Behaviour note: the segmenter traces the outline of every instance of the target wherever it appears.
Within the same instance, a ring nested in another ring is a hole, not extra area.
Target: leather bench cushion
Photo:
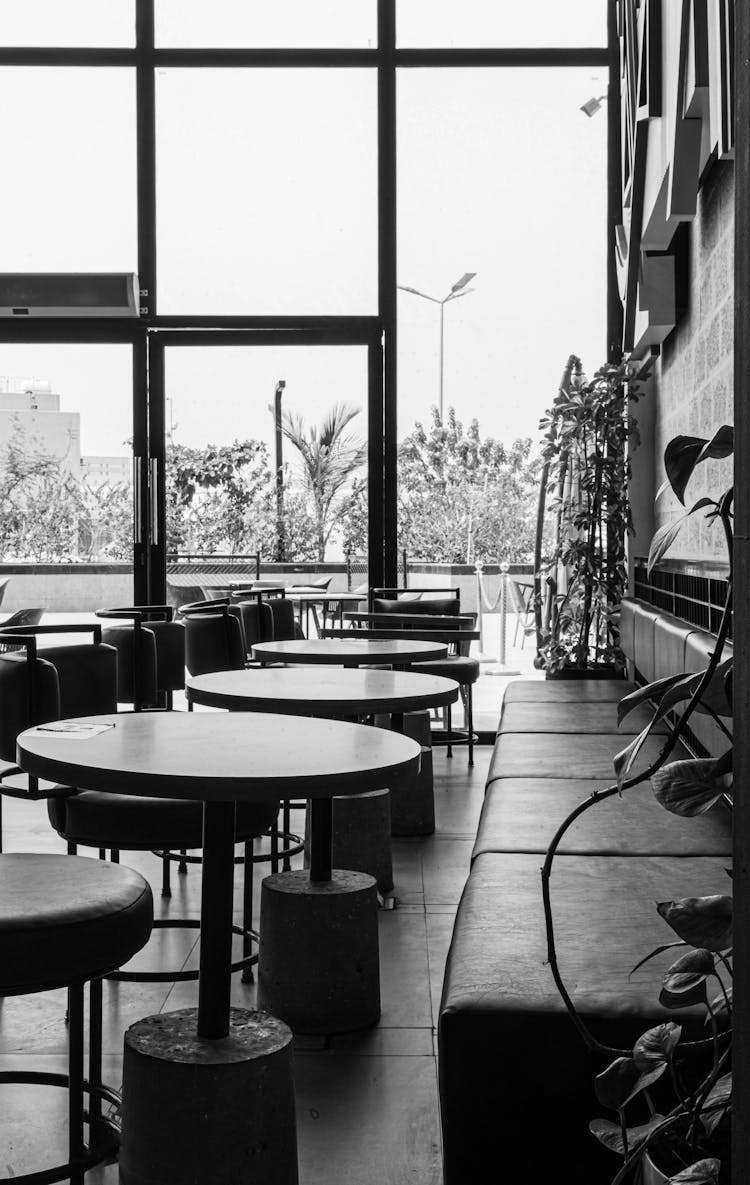
[[[605,785],[614,781],[613,759],[633,738],[613,732],[582,735],[559,733],[504,733],[499,736],[494,747],[487,778],[488,785],[497,777],[597,778]],[[636,773],[643,771],[657,758],[664,744],[664,737],[651,736],[643,744],[634,767]],[[688,752],[678,744],[672,755],[672,760],[688,758]]]
[[[730,749],[731,742],[724,735],[714,720],[704,713],[695,712],[690,719],[689,726],[697,738],[710,754],[718,756]],[[716,636],[705,631],[692,631],[688,637],[685,650],[685,671],[696,672],[705,669],[716,646]],[[726,643],[722,651],[722,661],[733,656],[733,648],[731,643]],[[727,718],[724,722],[731,732],[731,719]]]
[[[654,620],[654,668],[653,679],[658,679],[685,671],[686,667],[685,662],[686,642],[694,627],[679,619],[663,613]]]
[[[617,702],[636,688],[636,684],[624,679],[557,679],[547,680],[541,679],[515,680],[508,684],[503,699],[504,704],[520,702],[541,703],[588,703]]]
[[[474,684],[479,676],[479,664],[478,660],[466,656],[456,655],[441,659],[431,660],[410,664],[409,670],[451,679],[463,686]]]
[[[594,1098],[593,1079],[605,1063],[588,1055],[557,993],[547,961],[538,855],[484,855],[476,859],[460,903],[445,976],[438,1028],[440,1094],[444,1152],[445,1185],[466,1185],[487,1180],[487,1165],[501,1165],[499,1181],[561,1181],[560,1148],[564,1148],[566,1181],[610,1181],[620,1161],[601,1147],[588,1131],[589,1120],[606,1114]],[[727,891],[726,860],[706,858],[564,856],[553,866],[552,895],[560,969],[577,1005],[599,1039],[626,1050],[648,1026],[676,1018],[657,1004],[662,973],[676,955],[671,951],[629,975],[642,956],[675,936],[655,911],[654,901]],[[703,1016],[696,1015],[694,1032],[704,1035]],[[684,1009],[680,1023],[692,1014]]]
[[[655,655],[654,632],[655,622],[660,612],[645,603],[633,602],[634,616],[634,663],[637,674],[646,682],[652,682],[655,677]]]
[[[136,850],[198,848],[202,847],[202,804],[197,802],[92,791],[80,791],[66,797],[56,797],[48,799],[48,816],[53,827],[64,839],[87,846]],[[278,815],[278,803],[238,803],[236,817],[236,837],[240,841],[261,835],[272,825]]]
[[[653,714],[653,709],[638,707],[626,717],[619,728],[617,724],[617,705],[611,702],[570,704],[517,702],[504,705],[497,734],[522,732],[531,733],[573,733],[580,734],[617,732],[623,736],[639,733],[649,722]],[[653,731],[666,734],[666,726],[661,722]]]
[[[46,990],[101,975],[121,966],[147,943],[152,927],[153,909],[151,889],[143,877],[134,870],[102,861],[64,855],[24,854],[0,855],[0,995]]]
[[[594,805],[576,820],[566,833],[559,850],[561,854],[638,855],[705,855],[730,857],[731,853],[731,822],[729,813],[722,803],[702,817],[685,819],[670,813],[660,806],[647,782],[619,796],[615,795]],[[545,853],[559,825],[571,810],[603,784],[595,779],[529,778],[498,778],[493,781],[485,797],[472,858],[486,852]]]

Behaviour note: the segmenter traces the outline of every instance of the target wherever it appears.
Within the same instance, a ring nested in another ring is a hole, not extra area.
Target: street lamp
[[[448,302],[473,292],[473,288],[465,287],[478,273],[464,273],[452,286],[447,296],[441,299],[427,294],[410,286],[397,285],[398,289],[440,305],[440,355],[439,378],[439,415],[442,423],[443,417],[444,367],[444,307]]]
[[[275,386],[273,407],[269,404],[269,410],[274,415],[275,431],[276,491],[277,530],[276,553],[275,558],[276,562],[285,562],[284,493],[282,442],[283,441],[281,400],[286,384],[285,380],[278,380]]]

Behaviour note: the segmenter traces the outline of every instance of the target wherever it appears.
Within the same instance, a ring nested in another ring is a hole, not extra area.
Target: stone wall
[[[677,434],[710,437],[723,424],[733,422],[733,230],[733,163],[719,162],[710,167],[699,193],[697,214],[686,237],[685,257],[678,262],[686,269],[684,290],[688,303],[675,328],[666,341],[656,369],[655,444],[655,491],[664,479],[663,452],[668,441]],[[706,558],[725,557],[723,535],[719,526],[705,521],[703,512],[697,512],[684,526],[669,554],[674,557]],[[709,461],[698,467],[686,493],[686,507],[704,495],[715,496],[732,482],[732,458],[724,461]],[[655,514],[656,527],[677,518],[682,509],[670,491],[658,498]]]

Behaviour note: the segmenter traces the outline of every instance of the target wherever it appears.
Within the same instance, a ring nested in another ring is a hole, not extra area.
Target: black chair
[[[382,615],[387,623],[389,614],[411,617],[441,618],[441,628],[457,635],[450,643],[450,652],[445,659],[430,660],[411,664],[409,669],[453,679],[459,684],[466,720],[466,729],[453,729],[451,706],[445,708],[446,728],[432,730],[432,745],[447,745],[447,757],[452,757],[454,744],[466,744],[468,748],[468,764],[473,766],[473,750],[476,739],[473,729],[473,686],[479,678],[480,667],[478,660],[470,657],[470,640],[461,640],[459,634],[473,631],[476,623],[476,614],[460,614],[460,589],[371,589],[370,603],[373,614]],[[413,637],[417,636],[413,626],[405,626]],[[409,593],[407,598],[398,593]],[[413,594],[418,594],[416,599],[412,599]]]
[[[228,597],[190,603],[180,607],[179,613],[185,624],[185,661],[188,672],[193,676],[227,670],[244,669],[247,659],[247,645],[245,633],[243,612],[237,604],[231,604]]]
[[[0,998],[68,988],[68,1074],[35,1070],[0,1072],[0,1084],[33,1084],[64,1087],[68,1093],[68,1160],[63,1164],[20,1175],[2,1176],[0,1181],[23,1185],[69,1181],[74,1185],[84,1185],[85,1171],[113,1157],[119,1132],[113,1120],[102,1113],[103,1102],[119,1108],[120,1096],[102,1082],[102,979],[131,958],[147,943],[154,919],[151,889],[140,873],[108,863],[61,855],[20,853],[0,856]],[[84,1079],[84,995],[89,982],[88,1076]],[[86,1142],[84,1122],[88,1122],[89,1136]],[[85,1093],[90,1097],[87,1110],[84,1103]],[[7,1153],[4,1164],[16,1158]]]
[[[91,632],[94,640],[91,644],[50,647],[38,655],[36,645],[37,633],[72,632],[70,625],[35,627],[26,633],[12,628],[9,634],[25,645],[26,653],[0,656],[0,759],[15,760],[15,738],[22,729],[60,718],[113,713],[117,711],[117,650],[100,642],[102,625],[75,627],[75,632]],[[36,779],[30,779],[25,793],[17,788],[2,791],[18,796],[47,799],[48,818],[54,829],[66,841],[69,855],[75,855],[79,846],[95,848],[103,860],[108,849],[117,863],[120,851],[153,851],[163,860],[162,896],[170,897],[168,854],[202,848],[202,803],[177,799],[124,795],[59,786],[41,790]],[[244,844],[244,854],[235,861],[244,864],[243,924],[234,931],[243,938],[243,957],[232,965],[248,978],[257,957],[252,948],[257,936],[252,929],[252,869],[254,840],[274,829],[279,804],[255,804],[239,803],[236,816],[236,840]],[[197,978],[197,971],[118,972],[116,977],[141,982],[172,982]],[[197,919],[156,920],[155,927],[198,928]]]
[[[96,616],[100,619],[128,622],[103,628],[102,643],[114,646],[118,655],[118,704],[131,703],[135,711],[159,707],[172,708],[174,691],[185,689],[185,629],[183,623],[173,621],[174,611],[171,606],[145,605],[96,610]]]

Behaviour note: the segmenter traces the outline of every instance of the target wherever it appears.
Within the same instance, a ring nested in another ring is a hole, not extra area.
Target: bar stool
[[[71,1185],[83,1185],[86,1170],[110,1157],[117,1146],[117,1130],[112,1120],[102,1114],[103,1101],[119,1107],[120,1095],[102,1083],[102,978],[127,961],[148,942],[154,915],[150,886],[138,872],[109,863],[61,855],[21,853],[0,855],[0,997],[30,994],[66,987],[68,991],[68,1074],[14,1070],[0,1072],[0,1084],[31,1084],[66,1087],[68,1094],[68,1161],[44,1170],[0,1178],[15,1185],[35,1185],[70,1180]],[[90,989],[88,1081],[84,1080],[84,991],[87,981]],[[85,1139],[84,1122],[89,1126],[88,1144]],[[90,1096],[88,1110],[84,1105],[85,1092]]]

